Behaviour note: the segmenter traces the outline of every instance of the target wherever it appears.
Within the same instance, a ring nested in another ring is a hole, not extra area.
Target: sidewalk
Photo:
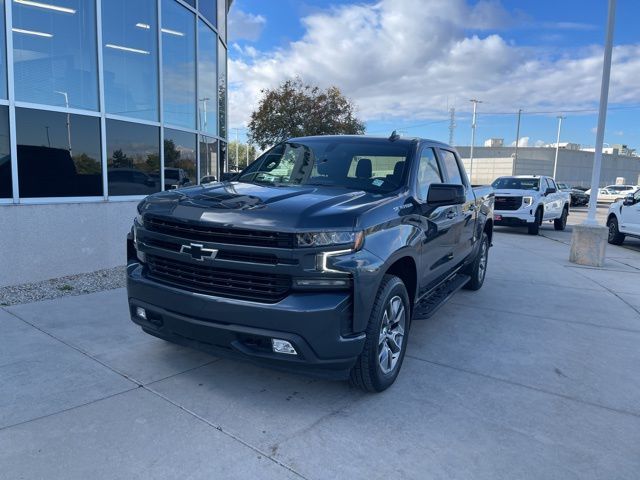
[[[578,267],[567,262],[569,234],[544,226],[541,237],[531,237],[519,230],[497,229],[485,286],[478,292],[461,292],[431,319],[413,323],[405,365],[395,385],[383,394],[367,395],[342,384],[286,374],[210,356],[173,345],[144,334],[129,321],[124,289],[0,308],[0,478],[57,479],[210,478],[407,479],[637,479],[640,468],[640,252],[610,245],[605,269]]]

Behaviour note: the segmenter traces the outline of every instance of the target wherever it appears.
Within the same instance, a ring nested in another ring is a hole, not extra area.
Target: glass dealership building
[[[143,195],[199,182],[204,176],[220,176],[226,156],[227,120],[227,62],[226,21],[230,0],[0,0],[3,34],[0,38],[0,249],[16,231],[29,245],[34,219],[43,215],[42,209],[50,208],[46,223],[54,235],[57,228],[73,228],[68,215],[96,218],[96,228],[124,229],[119,217],[109,224],[116,212],[129,211]],[[28,268],[28,264],[14,264],[6,256],[0,260],[0,285],[14,283],[1,273],[3,267]],[[79,265],[75,268],[52,271],[48,276],[90,270]],[[86,266],[112,266],[93,257]],[[65,248],[61,245],[51,245],[52,250]],[[17,281],[31,276],[18,274]],[[39,227],[37,235],[47,234]]]

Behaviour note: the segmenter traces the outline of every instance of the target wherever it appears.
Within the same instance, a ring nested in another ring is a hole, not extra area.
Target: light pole
[[[238,164],[239,160],[239,128],[236,127],[235,129],[236,133],[236,152],[235,156],[236,170],[237,171]]]
[[[475,140],[476,129],[477,107],[478,103],[482,103],[482,101],[475,99],[470,100],[473,104],[472,130],[472,135],[470,151],[470,181],[473,183],[472,177],[473,173],[473,159]]]
[[[211,100],[208,96],[199,100],[203,103],[203,115],[201,120],[203,120],[202,130],[207,131],[207,102]]]
[[[607,240],[609,229],[603,226],[599,226],[596,219],[597,200],[600,175],[608,99],[615,20],[616,8],[616,0],[609,0],[608,7],[608,18],[604,53],[602,78],[598,119],[591,184],[591,193],[587,218],[584,223],[573,227],[569,260],[574,263],[591,266],[600,267],[605,264]]]
[[[553,172],[553,176],[554,180],[556,180],[557,172],[557,168],[559,152],[559,145],[561,129],[563,119],[567,119],[565,118],[567,117],[561,115],[557,116],[558,120],[558,125],[557,136],[555,156],[554,163]]]
[[[60,91],[56,91],[54,92],[64,96],[65,102],[65,106],[67,110],[67,117],[66,126],[67,130],[68,148],[70,156],[71,157],[73,157],[72,150],[71,138],[70,119],[70,113],[68,112],[69,106],[69,102],[68,93],[66,92]]]
[[[516,175],[516,168],[518,157],[518,151],[520,135],[520,129],[522,109],[519,109],[518,112],[517,123],[517,127],[515,147],[514,157],[512,169],[512,175]]]

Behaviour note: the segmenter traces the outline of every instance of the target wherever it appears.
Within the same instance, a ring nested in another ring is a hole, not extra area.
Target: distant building
[[[512,174],[521,175],[535,174],[552,176],[556,149],[545,147],[519,147],[517,161],[515,160],[515,147],[475,147],[471,181],[475,184],[488,184],[498,177]],[[570,148],[560,148],[558,157],[557,176],[558,181],[576,186],[590,186],[591,176],[594,156],[593,151],[577,150]],[[601,186],[615,184],[618,177],[624,177],[625,183],[634,184],[640,184],[640,157],[620,154],[620,150],[612,148],[611,152],[602,154]],[[465,165],[467,172],[471,172],[470,147],[456,147]]]
[[[603,148],[603,153],[614,155],[633,156],[637,156],[636,149],[629,148],[627,145],[621,144],[613,144]],[[586,147],[582,149],[585,151],[594,152],[596,148],[592,147]]]
[[[561,142],[558,144],[560,149],[571,150],[580,150],[582,149],[580,144],[573,143],[569,142]],[[545,145],[545,147],[550,148],[556,148],[556,143],[551,143],[553,144],[549,144]]]
[[[504,139],[502,138],[489,138],[491,139],[487,139],[484,143],[484,147],[503,147],[504,145]]]

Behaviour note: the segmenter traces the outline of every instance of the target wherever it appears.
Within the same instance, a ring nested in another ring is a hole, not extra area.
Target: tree
[[[333,86],[323,91],[318,87],[305,84],[299,77],[282,83],[278,88],[261,90],[262,96],[257,110],[252,113],[249,125],[249,139],[263,150],[290,137],[330,134],[361,134],[365,132],[365,124],[355,117],[355,105],[343,95],[337,87]]]

